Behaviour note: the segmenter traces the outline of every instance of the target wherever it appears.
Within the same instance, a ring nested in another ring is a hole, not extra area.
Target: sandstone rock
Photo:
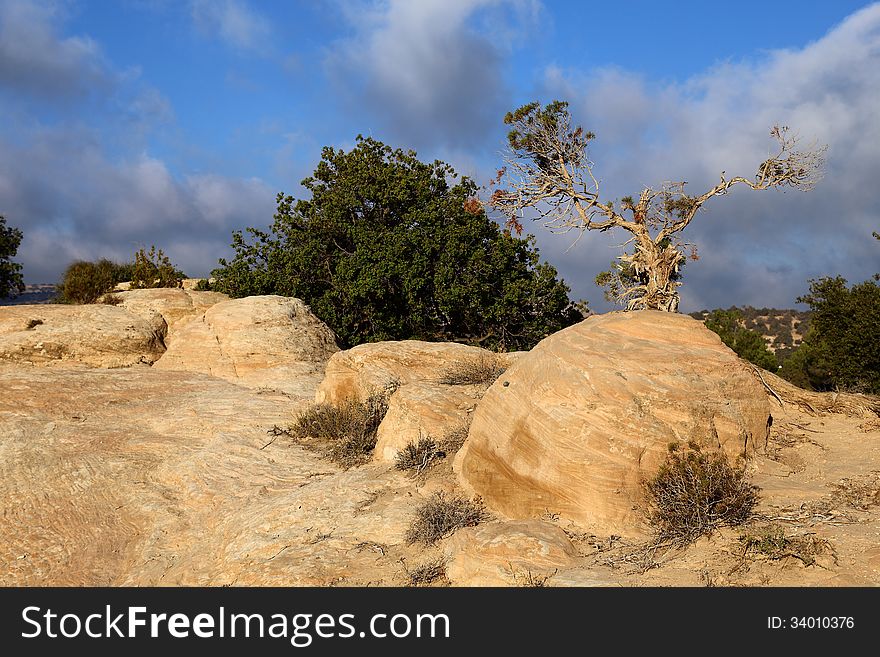
[[[166,351],[163,340],[168,328],[160,315],[137,316],[120,307],[101,305],[78,305],[42,304],[0,307],[0,360],[37,364],[79,364],[105,368],[126,367],[141,363],[151,364]]]
[[[319,386],[316,396],[316,403],[336,403],[348,397],[366,398],[373,390],[384,388],[389,382],[394,381],[401,385],[416,382],[437,383],[446,369],[457,363],[465,363],[496,355],[480,348],[451,342],[429,342],[412,340],[362,344],[336,354],[328,361],[324,379]],[[497,356],[511,362],[517,357],[518,354],[502,354]],[[479,396],[482,391],[471,391],[472,396]]]
[[[449,386],[418,382],[414,382],[399,388],[390,398],[387,412],[377,431],[377,442],[372,460],[383,462],[394,462],[397,453],[409,443],[417,443],[421,437],[430,437],[439,441],[451,430],[469,423],[470,415],[476,407],[476,400],[461,390],[459,386]]]
[[[179,288],[156,288],[152,289],[139,289],[120,292],[115,295],[123,300],[119,305],[134,314],[144,318],[149,318],[156,314],[160,314],[168,326],[168,332],[165,338],[166,346],[172,342],[178,328],[182,326],[220,301],[228,300],[228,296],[220,293],[191,291]]]
[[[256,296],[219,302],[180,328],[162,359],[155,364],[157,369],[202,372],[248,386],[278,389],[298,396],[314,394],[314,388],[322,375],[326,360],[338,350],[332,331],[316,317],[300,299],[277,296]]]
[[[598,534],[640,535],[645,530],[637,509],[642,503],[641,481],[655,473],[671,443],[692,440],[737,456],[765,443],[770,408],[765,391],[748,366],[699,321],[679,314],[646,311],[597,315],[546,338],[511,367],[500,380],[489,389],[475,412],[469,435],[453,464],[465,489],[482,496],[490,508],[510,518],[534,518],[549,510]]]
[[[562,529],[552,524],[536,520],[522,520],[506,522],[494,522],[457,531],[448,542],[446,548],[447,565],[446,574],[453,584],[459,586],[526,586],[575,565],[579,556],[577,551]]]
[[[410,480],[381,464],[343,471],[281,437],[267,436],[267,427],[285,424],[304,404],[281,393],[266,394],[202,374],[141,368],[119,370],[26,367],[0,363],[0,509],[0,586],[39,585],[268,585],[391,584],[399,582],[404,535],[418,494]]]

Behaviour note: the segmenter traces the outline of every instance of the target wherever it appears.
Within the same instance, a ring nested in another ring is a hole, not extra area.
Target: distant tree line
[[[823,277],[809,281],[809,292],[797,298],[795,302],[809,304],[810,312],[745,307],[692,313],[695,318],[700,319],[740,356],[768,370],[777,371],[782,377],[803,388],[821,391],[840,390],[880,394],[880,273],[871,280],[851,285],[841,276]],[[803,338],[799,345],[792,345],[790,328],[795,321]],[[767,347],[763,335],[774,335],[775,356]]]

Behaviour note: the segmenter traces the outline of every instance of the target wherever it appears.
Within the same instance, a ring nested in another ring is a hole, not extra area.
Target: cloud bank
[[[75,259],[129,259],[138,248],[156,244],[190,275],[204,275],[217,265],[217,258],[228,250],[232,229],[263,222],[272,215],[274,191],[258,178],[240,179],[209,173],[180,174],[148,152],[149,134],[175,119],[172,105],[159,91],[141,82],[136,71],[118,71],[107,63],[96,44],[86,36],[61,37],[62,16],[49,5],[35,5],[15,0],[0,2],[0,214],[25,234],[15,261],[22,262],[27,283],[56,282],[65,266]]]

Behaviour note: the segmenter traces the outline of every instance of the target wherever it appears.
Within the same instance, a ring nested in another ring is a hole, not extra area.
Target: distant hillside
[[[732,306],[729,310],[737,310],[742,314],[744,327],[757,332],[763,336],[769,350],[775,354],[780,365],[790,355],[791,351],[800,345],[809,325],[810,312],[790,309],[754,308],[750,306],[740,307]],[[704,320],[713,311],[707,310],[690,313],[693,318]]]
[[[50,303],[57,293],[56,285],[51,284],[39,284],[35,285],[26,285],[25,292],[14,298],[0,298],[0,306]]]

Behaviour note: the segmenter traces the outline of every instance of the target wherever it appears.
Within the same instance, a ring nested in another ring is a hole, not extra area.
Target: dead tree
[[[821,176],[826,146],[797,150],[798,138],[786,127],[773,127],[769,133],[777,143],[776,152],[759,165],[753,179],[738,176],[729,178],[722,172],[718,183],[703,194],[692,196],[685,192],[685,182],[666,182],[655,188],[644,188],[638,198],[625,197],[617,203],[600,199],[600,184],[587,153],[587,145],[596,135],[573,125],[566,102],[555,101],[543,107],[538,103],[531,103],[507,114],[504,122],[512,127],[508,135],[509,151],[494,183],[499,185],[490,198],[489,205],[506,216],[508,226],[520,233],[527,211],[536,220],[542,220],[548,228],[559,232],[622,229],[631,234],[625,245],[633,244],[633,250],[620,256],[613,272],[604,279],[616,300],[629,310],[650,309],[674,312],[678,309],[678,272],[685,260],[684,245],[679,236],[709,199],[725,195],[734,185],[743,185],[755,190],[789,187],[805,191],[812,189]]]

